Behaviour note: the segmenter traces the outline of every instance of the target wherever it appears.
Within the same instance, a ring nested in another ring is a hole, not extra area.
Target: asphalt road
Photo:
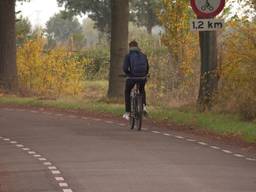
[[[255,154],[243,154],[233,149],[229,149],[203,141],[182,135],[178,135],[174,131],[160,129],[152,127],[148,127],[141,132],[129,130],[126,125],[115,121],[48,112],[2,108],[0,112],[0,192],[121,192],[256,192],[256,163]]]

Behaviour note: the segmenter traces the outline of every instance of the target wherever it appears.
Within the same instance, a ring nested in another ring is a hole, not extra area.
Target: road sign
[[[225,5],[225,0],[189,0],[191,1],[191,5],[194,11],[200,19],[201,18],[212,18],[219,14],[223,9]]]
[[[222,29],[224,26],[224,20],[220,19],[194,19],[190,21],[190,30],[193,31],[214,31]]]

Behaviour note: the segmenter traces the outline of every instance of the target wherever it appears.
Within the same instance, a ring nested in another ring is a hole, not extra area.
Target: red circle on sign
[[[196,14],[199,18],[212,18],[216,16],[222,11],[225,6],[225,0],[221,0],[219,7],[214,11],[210,13],[206,13],[201,11],[201,10],[197,8],[197,6],[195,2],[197,0],[191,0],[191,4],[192,8]]]

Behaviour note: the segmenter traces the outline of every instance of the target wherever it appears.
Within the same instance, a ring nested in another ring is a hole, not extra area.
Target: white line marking
[[[47,168],[50,170],[54,170],[58,169],[54,166],[51,166]]]
[[[182,136],[175,136],[175,138],[180,139],[184,139],[184,137]]]
[[[70,118],[76,118],[78,116],[72,115],[67,116]]]
[[[96,121],[101,121],[101,119],[96,118],[92,119]]]
[[[61,174],[62,173],[58,170],[54,170],[50,172],[52,172],[52,174],[57,175],[57,174]]]
[[[157,131],[152,131],[152,133],[158,134],[162,133]]]
[[[88,118],[86,117],[82,117],[83,120],[88,120]]]
[[[115,123],[112,121],[105,121],[105,123],[111,124]]]
[[[232,152],[228,150],[223,149],[222,151],[225,153],[230,154],[232,154]]]
[[[256,159],[252,158],[246,158],[246,160],[251,161],[256,161]]]
[[[44,162],[44,165],[49,166],[53,164],[50,162]]]
[[[166,133],[162,134],[166,136],[172,136],[170,134]]]
[[[17,144],[17,141],[12,141],[9,143],[13,144]]]
[[[68,187],[68,184],[66,183],[59,183],[59,186],[62,187]]]
[[[122,127],[126,126],[126,124],[120,123],[119,126],[123,126]]]
[[[20,148],[24,147],[24,145],[19,144],[15,145]]]
[[[0,136],[0,139],[2,139],[4,138]]]
[[[62,177],[55,177],[55,180],[58,181],[64,181],[64,178]]]
[[[48,159],[44,158],[38,158],[39,161],[46,161]]]
[[[213,149],[219,150],[220,148],[221,147],[213,146],[209,146]]]
[[[11,139],[7,138],[2,139],[5,141],[11,141],[9,140]]]
[[[36,154],[32,156],[36,157],[40,157],[42,156],[38,154]]]
[[[244,157],[244,155],[240,154],[234,154],[235,157],[239,157],[240,158]]]
[[[22,148],[22,150],[27,151],[31,150],[28,148]]]
[[[74,192],[70,189],[63,189],[63,192]]]
[[[148,131],[150,129],[146,128],[142,128],[143,131]]]
[[[192,139],[186,139],[187,141],[192,142],[196,142],[196,140]]]
[[[198,142],[198,144],[205,146],[209,145],[208,144],[204,142]]]
[[[28,154],[36,154],[36,152],[32,151],[28,151]]]

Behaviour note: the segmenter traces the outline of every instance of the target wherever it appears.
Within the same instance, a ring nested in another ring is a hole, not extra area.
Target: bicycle
[[[135,125],[139,132],[140,131],[141,131],[142,126],[142,122],[144,114],[143,107],[143,96],[140,92],[140,85],[137,81],[134,86],[131,92],[130,97],[131,110],[130,115],[130,129],[134,130]],[[121,75],[124,77],[131,79],[145,79],[148,77],[128,77],[125,75]]]

